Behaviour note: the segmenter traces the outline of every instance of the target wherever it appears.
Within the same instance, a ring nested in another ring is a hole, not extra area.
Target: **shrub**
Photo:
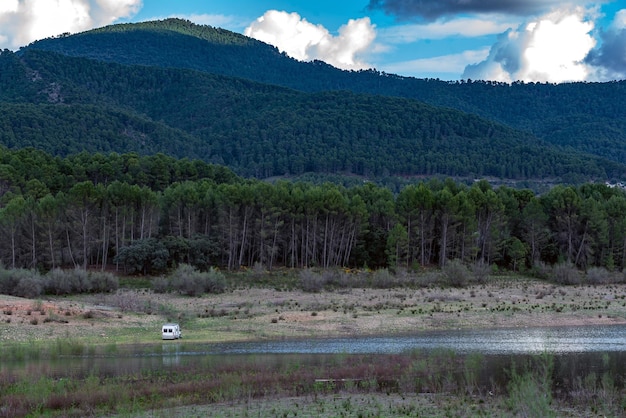
[[[552,374],[554,367],[554,359],[550,354],[544,354],[538,360],[538,364],[533,365],[529,370],[519,375],[514,368],[511,372],[511,379],[508,385],[508,392],[509,396],[507,400],[510,409],[514,412],[515,416],[534,417],[552,417],[556,416],[551,407],[552,398],[551,394],[552,380]]]
[[[39,276],[36,272],[24,269],[12,269],[8,270],[0,267],[0,293],[4,294],[20,296],[16,293],[19,284],[21,280],[33,277],[33,275]]]
[[[92,272],[90,275],[92,290],[96,292],[109,292],[107,293],[115,292],[119,287],[119,281],[117,277],[113,274],[109,272]]]
[[[568,262],[555,265],[552,270],[552,276],[554,281],[559,284],[566,285],[573,285],[581,283],[581,274],[572,263]]]
[[[459,260],[450,260],[443,268],[441,277],[446,285],[456,287],[463,287],[470,281],[471,275],[467,267]]]
[[[28,276],[21,278],[14,291],[14,295],[27,298],[35,298],[41,295],[44,287],[43,282],[39,274],[33,271],[32,274]]]
[[[224,274],[217,269],[212,266],[207,272],[202,274],[205,276],[205,291],[211,293],[223,293],[226,289],[226,280]]]
[[[136,291],[122,291],[120,290],[115,293],[111,302],[110,303],[114,306],[118,308],[123,312],[141,312],[143,304]]]
[[[75,292],[79,285],[77,281],[78,277],[67,271],[57,268],[48,272],[46,276],[46,292],[58,295],[69,294]]]
[[[552,269],[544,263],[542,262],[538,262],[533,265],[531,272],[533,276],[539,279],[546,280],[550,280],[551,275],[552,273]]]
[[[223,293],[226,287],[224,275],[216,269],[212,268],[207,272],[200,272],[192,266],[186,264],[182,264],[172,273],[170,281],[171,288],[183,294],[190,296],[197,296],[206,292],[213,293]]]
[[[299,283],[302,290],[306,292],[317,293],[321,291],[324,287],[325,283],[323,277],[319,274],[310,269],[306,269],[299,272]]]
[[[161,276],[154,279],[153,278],[152,284],[152,288],[155,293],[165,293],[169,291],[170,289],[169,280],[165,277]]]
[[[482,261],[480,261],[475,263],[472,267],[473,282],[480,284],[484,284],[488,281],[491,270],[490,266]]]
[[[586,275],[586,279],[589,284],[604,284],[612,282],[612,277],[611,272],[602,267],[592,267],[587,271]]]
[[[255,262],[250,272],[253,278],[258,280],[263,278],[266,274],[266,270],[264,265],[260,262],[259,261]]]
[[[171,282],[172,288],[183,294],[190,296],[196,296],[201,294],[204,292],[204,288],[201,277],[200,272],[190,265],[186,264],[182,264],[171,274]]]
[[[75,289],[72,289],[72,293],[87,293],[93,291],[93,286],[90,275],[86,270],[77,267],[71,270],[66,270],[66,274],[68,274],[73,278],[72,281],[75,285]]]
[[[383,268],[375,271],[372,275],[372,288],[387,289],[397,287],[398,284],[395,276],[389,272],[387,268]]]
[[[437,271],[429,271],[416,277],[416,284],[421,287],[429,287],[434,285],[438,282],[442,281],[442,274]]]

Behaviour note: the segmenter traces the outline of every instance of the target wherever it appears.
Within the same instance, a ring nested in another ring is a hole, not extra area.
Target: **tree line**
[[[5,267],[47,270],[59,267],[116,268],[120,271],[154,274],[184,263],[205,270],[213,266],[232,270],[258,263],[270,269],[278,267],[397,267],[444,266],[449,260],[496,265],[517,271],[542,263],[569,262],[581,269],[597,266],[619,271],[626,266],[626,194],[622,189],[600,184],[555,187],[540,196],[529,190],[492,186],[484,180],[468,185],[434,179],[409,185],[396,193],[370,182],[350,187],[327,183],[321,184],[281,181],[273,183],[239,178],[223,167],[160,156],[82,154],[67,159],[53,158],[37,150],[7,151],[0,152],[0,228],[4,238],[0,243],[0,259]]]

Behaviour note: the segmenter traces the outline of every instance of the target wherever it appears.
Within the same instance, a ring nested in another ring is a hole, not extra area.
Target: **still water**
[[[478,353],[485,354],[540,354],[546,352],[557,354],[599,352],[626,352],[626,325],[612,325],[606,326],[563,327],[546,327],[514,329],[492,329],[424,332],[409,335],[349,338],[308,339],[304,340],[254,342],[207,345],[205,352],[213,354],[254,353],[316,353],[335,354],[339,353],[354,354],[374,353],[381,354],[397,354],[413,350],[427,350],[444,349],[451,350],[458,354]]]
[[[610,372],[614,375],[626,376],[626,325],[609,326],[471,330],[422,332],[410,335],[349,338],[335,338],[229,343],[189,343],[184,340],[168,341],[157,340],[154,344],[123,347],[107,354],[83,356],[70,356],[51,359],[37,359],[14,362],[0,361],[0,371],[25,372],[59,378],[72,376],[79,378],[95,374],[102,377],[125,376],[150,370],[158,371],[181,370],[190,367],[210,368],[222,366],[226,363],[239,364],[243,362],[283,365],[287,362],[324,362],[338,355],[381,355],[408,354],[417,352],[433,355],[440,353],[461,357],[478,354],[485,360],[481,370],[481,380],[488,382],[493,379],[500,380],[513,363],[519,364],[538,354],[549,353],[554,355],[559,380],[572,381],[578,376],[594,373]]]

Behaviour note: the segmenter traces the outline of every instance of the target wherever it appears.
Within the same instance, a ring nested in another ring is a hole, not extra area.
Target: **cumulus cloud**
[[[500,35],[496,43],[492,46],[488,58],[477,64],[467,66],[463,74],[463,78],[503,81],[510,82],[515,80],[549,82],[583,81],[588,79],[593,70],[588,64],[584,62],[585,58],[596,45],[596,41],[591,34],[595,24],[586,18],[586,11],[578,6],[577,8],[553,11],[538,19],[522,24],[516,29],[511,29]]]
[[[33,41],[67,32],[78,32],[110,24],[121,18],[129,17],[135,14],[140,8],[143,0],[0,0],[0,48],[16,49]]]
[[[609,28],[605,31],[601,32],[600,36],[602,41],[599,48],[591,52],[587,58],[587,62],[595,67],[597,79],[622,79],[626,78],[626,9],[622,9],[616,14],[613,22]]]
[[[284,11],[269,10],[243,31],[245,35],[275,46],[280,50],[293,58],[303,61],[318,59],[342,69],[363,69],[371,67],[361,57],[371,46],[376,36],[376,31],[369,18],[353,19],[339,29],[338,34],[334,37],[323,25],[316,25],[309,22],[296,13],[288,13]]]
[[[445,17],[454,16],[461,14],[474,14],[495,13],[524,16],[542,14],[554,7],[564,4],[562,0],[435,0],[370,0],[368,8],[372,10],[381,10],[402,20],[411,19],[420,19],[432,21]],[[586,0],[571,0],[567,3],[583,5],[589,2]]]

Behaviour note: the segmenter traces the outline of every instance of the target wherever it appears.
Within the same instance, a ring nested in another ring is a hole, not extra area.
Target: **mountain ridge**
[[[280,53],[277,48],[232,32],[179,19],[167,19],[160,21],[115,25],[75,35],[35,42],[28,47],[55,51],[60,53],[128,64],[171,66],[248,79],[309,92],[340,90],[413,99],[437,106],[449,107],[481,116],[531,133],[552,144],[600,156],[626,164],[626,81],[603,83],[568,83],[558,84],[517,82],[510,84],[481,81],[462,80],[455,82],[407,77],[372,70],[344,71],[319,61],[301,62]],[[132,42],[111,42],[106,34],[132,34]],[[133,54],[128,54],[128,44],[139,45],[141,41],[142,48],[135,48]],[[176,33],[180,38],[174,39],[165,33]],[[91,38],[92,44],[85,45],[84,37]],[[144,37],[149,33],[158,36]]]
[[[246,62],[245,72],[251,69],[270,78],[272,69],[293,65],[305,78],[307,74],[343,74],[336,86],[353,76],[360,80],[378,81],[407,79],[371,71],[343,72],[323,63],[300,63],[259,42],[227,31],[176,20],[117,25],[75,35],[66,35],[36,42],[15,53],[5,51],[0,56],[0,101],[41,107],[53,105],[71,108],[80,114],[87,105],[102,109],[99,118],[132,121],[131,125],[151,124],[155,137],[145,136],[149,144],[142,152],[166,152],[177,157],[192,157],[230,166],[240,174],[262,178],[311,172],[356,174],[370,178],[389,175],[441,175],[475,177],[490,176],[517,179],[557,177],[578,180],[624,178],[626,163],[588,154],[572,146],[557,146],[499,121],[409,98],[333,88],[311,91],[252,80],[241,73],[238,77],[192,68],[180,68],[185,62],[174,59],[183,52],[189,63],[212,63],[220,60],[205,54],[198,58],[193,49],[218,44],[208,49],[230,63],[225,68],[237,62]],[[505,87],[484,83],[458,83],[453,88],[491,89]],[[234,53],[242,45],[248,52],[260,49],[269,61],[255,62],[255,55]],[[440,87],[446,82],[415,79],[420,85]],[[123,122],[112,123],[114,135],[124,137]],[[93,152],[103,151],[96,144],[82,143],[83,149]],[[128,142],[115,152],[138,151]],[[168,148],[165,138],[177,136],[181,138]],[[617,139],[621,141],[621,126],[619,120],[614,128]],[[132,63],[149,55],[155,63]],[[61,128],[51,128],[49,134],[59,139]],[[264,69],[272,59],[281,63]],[[101,34],[113,35],[119,40],[115,42]],[[161,47],[154,50],[143,48],[148,44]],[[589,125],[598,124],[598,119],[590,119]],[[302,81],[317,83],[318,79]]]

